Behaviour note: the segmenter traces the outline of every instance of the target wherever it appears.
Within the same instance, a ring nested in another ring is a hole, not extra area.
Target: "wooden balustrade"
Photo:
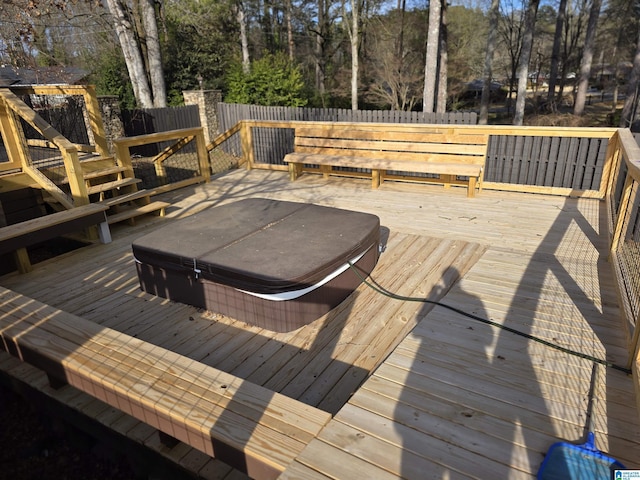
[[[134,176],[133,167],[130,150],[131,147],[169,141],[175,142],[151,159],[159,179],[166,179],[166,174],[164,162],[191,141],[195,141],[199,168],[199,174],[192,179],[188,179],[190,184],[210,180],[210,169],[207,148],[202,127],[192,128],[175,130],[115,139],[113,143],[116,151],[116,156],[121,165],[125,167],[124,175],[129,178]],[[185,186],[185,181],[180,183]]]
[[[620,303],[624,316],[629,352],[627,367],[632,369],[635,381],[639,410],[640,408],[640,329],[639,323],[640,311],[640,234],[640,156],[640,148],[628,129],[620,129],[617,134],[617,154],[610,177],[607,194],[607,206],[611,216],[610,223],[611,247],[610,258],[615,274]],[[620,184],[624,185],[620,191],[616,186]]]

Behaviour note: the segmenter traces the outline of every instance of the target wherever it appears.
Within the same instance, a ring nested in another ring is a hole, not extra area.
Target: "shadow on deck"
[[[548,447],[558,438],[579,443],[584,435],[591,368],[591,361],[571,356],[486,325],[474,323],[448,310],[385,298],[363,286],[333,312],[294,333],[274,334],[232,319],[140,293],[130,251],[131,240],[156,226],[156,222],[115,231],[112,246],[93,246],[45,264],[29,275],[3,277],[2,285],[92,321],[165,348],[335,414],[335,418],[306,449],[285,476],[323,472],[341,478],[373,478],[420,477],[427,471],[439,476],[526,477],[535,473]],[[236,171],[205,186],[168,193],[175,208],[168,216],[177,218],[226,201],[255,196],[304,201],[376,213],[390,230],[388,247],[372,275],[380,284],[399,295],[436,299],[523,332],[616,363],[624,363],[627,355],[610,268],[606,262],[606,233],[602,203],[588,199],[571,199],[485,191],[471,203],[458,188],[448,192],[422,186],[390,185],[372,193],[367,182],[355,180],[326,182],[313,176],[289,185],[280,173]],[[640,456],[640,439],[631,378],[610,369],[599,387],[600,400],[596,417],[598,446],[632,467]]]

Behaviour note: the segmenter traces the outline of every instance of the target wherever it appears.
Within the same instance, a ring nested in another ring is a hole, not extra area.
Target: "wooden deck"
[[[287,478],[530,478],[536,472],[548,448],[557,440],[583,443],[593,364],[440,307],[385,297],[362,285],[347,301],[321,319],[293,333],[274,334],[222,316],[140,293],[130,248],[132,240],[173,219],[213,206],[251,196],[302,201],[378,214],[386,233],[386,249],[371,276],[388,290],[404,296],[427,297],[561,345],[624,365],[627,359],[610,266],[606,263],[606,221],[603,205],[596,200],[486,191],[469,200],[464,189],[390,183],[373,192],[368,181],[304,176],[292,184],[284,172],[237,170],[215,179],[209,184],[186,188],[164,195],[174,206],[165,217],[132,227],[114,227],[112,244],[91,246],[39,265],[29,274],[0,277],[1,285],[41,301],[241,377],[335,414],[334,418],[283,476]],[[602,371],[595,411],[597,446],[632,468],[640,468],[640,425],[631,378],[611,368]],[[203,478],[223,478],[229,470],[219,463],[181,445],[169,450],[160,445],[153,430],[66,387],[49,395],[61,397],[108,427],[155,449]],[[46,378],[2,353],[0,368],[47,391]]]

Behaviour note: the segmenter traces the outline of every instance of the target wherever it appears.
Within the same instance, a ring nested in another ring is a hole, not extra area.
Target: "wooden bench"
[[[31,265],[26,247],[44,241],[91,226],[98,225],[99,239],[104,243],[109,243],[111,239],[110,232],[105,213],[109,207],[104,205],[94,203],[46,215],[7,226],[0,227],[0,254],[13,252],[19,273],[25,273],[31,270]]]
[[[69,384],[163,432],[163,440],[179,440],[240,470],[257,479],[275,479],[331,419],[330,414],[188,358],[57,309],[0,286],[0,348],[46,372],[53,387]]]
[[[316,125],[295,128],[294,152],[285,156],[284,161],[289,164],[290,177],[293,182],[303,171],[320,171],[327,178],[329,174],[365,175],[357,172],[346,173],[334,167],[346,167],[371,170],[372,188],[377,188],[386,179],[421,181],[443,184],[446,188],[452,185],[467,185],[469,198],[474,196],[476,187],[481,188],[488,141],[488,135],[471,130],[452,127],[411,127],[403,129],[397,126],[368,125],[334,124]],[[433,175],[408,175],[408,173]],[[319,168],[307,168],[316,164]]]

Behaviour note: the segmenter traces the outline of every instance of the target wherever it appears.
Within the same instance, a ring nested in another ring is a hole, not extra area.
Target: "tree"
[[[640,28],[638,28],[637,41],[637,45],[633,62],[633,67],[628,80],[625,101],[623,107],[619,126],[625,128],[631,127],[635,119],[638,103],[638,99],[640,87]]]
[[[358,89],[359,67],[360,28],[361,22],[361,17],[363,9],[363,0],[350,0],[350,11],[347,11],[345,1],[343,1],[343,22],[347,31],[350,40],[351,60],[351,106],[352,110],[358,110]]]
[[[236,2],[220,2],[216,0],[172,0],[164,4],[165,22],[169,38],[164,49],[165,75],[168,91],[168,100],[171,105],[180,105],[183,101],[183,91],[201,88],[225,90],[225,77],[232,64],[239,64],[248,74],[249,64],[245,65],[245,59],[240,53],[242,46],[238,40],[242,37],[237,19]],[[247,41],[247,55],[249,46]]]
[[[578,83],[578,87],[573,111],[574,115],[583,115],[589,80],[591,72],[591,66],[593,58],[593,54],[596,30],[601,6],[601,0],[592,0],[583,52]]]
[[[441,16],[439,35],[439,50],[438,73],[438,79],[436,101],[436,113],[445,113],[447,106],[448,60],[448,48],[447,13],[447,5],[446,1],[442,1]]]
[[[423,112],[434,113],[437,85],[438,66],[439,62],[440,29],[442,18],[442,0],[430,0],[429,5],[429,19],[428,26],[427,45],[425,63],[425,75],[423,97]]]
[[[487,40],[487,44],[485,56],[483,76],[483,86],[479,118],[479,123],[485,126],[488,122],[488,114],[490,101],[491,85],[493,78],[493,63],[494,53],[496,48],[500,0],[492,0],[489,12],[489,30]]]
[[[304,90],[304,83],[299,69],[289,61],[288,56],[282,52],[275,54],[267,54],[262,58],[252,62],[249,74],[245,74],[240,65],[232,68],[227,81],[228,92],[225,99],[226,102],[274,106],[288,106],[297,107],[307,105],[303,94]]]
[[[327,13],[325,10],[325,0],[318,0],[317,5],[317,15],[318,19],[317,24],[317,29],[315,29],[315,83],[318,94],[322,97],[324,97],[325,91],[325,62],[324,47],[325,37],[327,33],[326,22]]]
[[[525,10],[517,8],[512,2],[503,6],[506,11],[502,13],[499,18],[499,32],[501,39],[501,44],[504,45],[504,49],[507,58],[505,62],[504,70],[509,83],[507,100],[509,109],[511,109],[511,100],[513,92],[516,91],[517,69],[520,62],[522,44],[522,40],[524,29],[524,22]]]
[[[379,16],[372,19],[367,50],[367,55],[377,60],[370,65],[370,82],[366,90],[367,100],[384,108],[391,108],[391,110],[412,110],[422,97],[422,91],[424,84],[423,60],[425,55],[424,50],[424,38],[419,26],[425,22],[424,11],[404,12],[401,5],[401,10],[395,10]],[[399,39],[398,30],[406,31]]]
[[[242,66],[244,73],[249,73],[250,65],[249,46],[247,32],[247,22],[244,5],[242,0],[237,0],[234,6],[237,21],[239,26],[242,57]]]
[[[559,70],[560,54],[560,48],[562,43],[563,29],[566,14],[567,0],[560,0],[560,2],[556,18],[556,24],[554,32],[554,39],[552,49],[547,100],[551,110],[556,111],[555,91],[556,87]]]
[[[136,100],[141,108],[147,108],[166,105],[166,93],[162,84],[158,83],[158,77],[162,77],[163,73],[162,64],[159,54],[159,48],[146,48],[147,57],[143,59],[142,47],[138,40],[145,37],[150,43],[159,42],[157,35],[157,25],[154,12],[150,15],[148,7],[142,12],[142,20],[149,30],[142,32],[136,29],[135,20],[132,16],[134,12],[139,13],[137,4],[129,5],[125,4],[120,0],[105,0],[112,17],[113,23],[124,57]],[[153,74],[154,81],[150,83],[151,74],[150,70],[152,66],[160,71]],[[150,0],[142,0],[143,5]]]
[[[165,107],[167,98],[162,60],[160,43],[156,19],[154,0],[139,0],[144,34],[144,41],[146,49],[149,76],[153,98],[153,103],[154,107]]]
[[[529,4],[525,14],[524,29],[524,34],[522,38],[522,44],[520,58],[517,72],[518,84],[515,111],[513,125],[522,125],[523,123],[527,92],[527,88],[529,65],[532,49],[536,17],[539,3],[540,0],[529,0]]]

